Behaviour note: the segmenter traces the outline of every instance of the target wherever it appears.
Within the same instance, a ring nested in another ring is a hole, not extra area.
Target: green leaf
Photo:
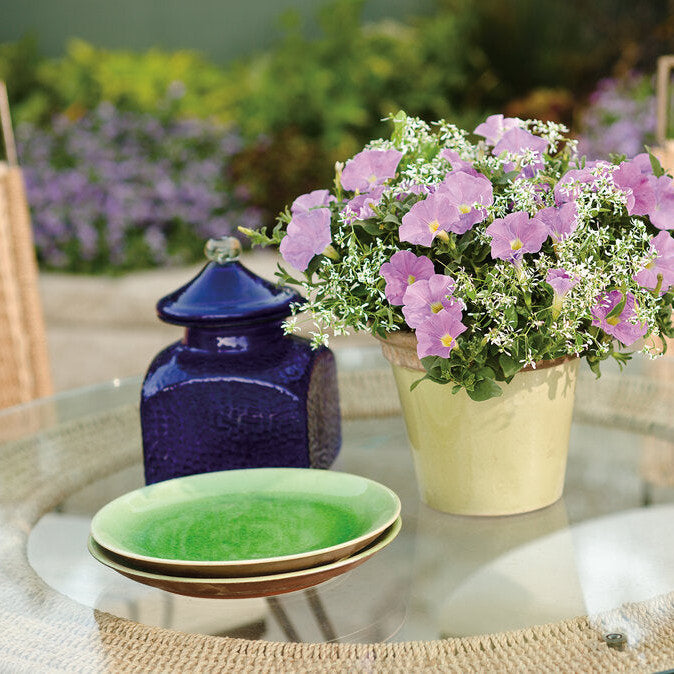
[[[521,368],[520,363],[510,356],[504,353],[499,355],[498,361],[503,371],[505,378],[510,377],[517,373]]]
[[[353,225],[359,226],[363,229],[369,234],[376,236],[381,236],[382,230],[379,224],[374,220],[357,220],[359,221],[354,221]]]
[[[478,402],[484,401],[492,398],[501,396],[503,392],[497,383],[491,379],[483,379],[478,381],[472,391],[466,391],[471,399]]]
[[[440,377],[442,373],[442,363],[444,359],[440,357],[436,356],[427,356],[423,358],[422,357],[421,362],[424,368],[429,375],[436,378]]]
[[[304,272],[307,278],[310,279],[319,267],[323,259],[324,259],[322,255],[315,255],[309,263],[309,264],[305,272]]]
[[[664,175],[665,171],[657,157],[653,154],[650,148],[646,146],[653,173],[656,177],[660,177]]]
[[[390,223],[395,224],[393,225],[400,226],[401,222],[399,218],[392,214],[388,214],[383,218],[383,222]]]
[[[505,317],[508,322],[512,327],[516,327],[518,323],[518,315],[515,306],[509,306],[504,310]]]
[[[621,301],[607,314],[606,319],[615,317],[619,317],[624,309],[626,304],[627,295],[623,292]]]
[[[391,138],[395,145],[399,145],[402,141],[407,117],[406,113],[401,109],[392,119],[394,129],[392,133]]]
[[[422,377],[414,381],[410,386],[410,391],[413,391],[419,384],[425,380],[426,380],[430,379],[428,375],[427,374]]]
[[[489,379],[493,380],[496,376],[494,370],[488,366],[484,366],[477,371],[477,375],[485,379]]]
[[[597,379],[601,377],[600,361],[597,359],[590,359],[588,356],[587,361],[592,371],[596,376]]]

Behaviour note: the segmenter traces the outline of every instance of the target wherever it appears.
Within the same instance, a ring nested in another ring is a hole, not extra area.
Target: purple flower
[[[655,199],[655,204],[648,214],[649,218],[654,226],[663,230],[674,229],[674,184],[671,178],[667,176],[662,176],[658,178],[651,178],[651,183],[653,187]]]
[[[299,197],[294,200],[291,206],[291,211],[294,215],[302,212],[306,212],[315,208],[328,207],[329,203],[333,202],[337,199],[326,189],[312,191]]]
[[[531,219],[525,211],[519,211],[510,214],[501,219],[497,219],[487,227],[486,233],[492,237],[491,246],[491,255],[493,259],[505,259],[517,264],[521,260],[524,253],[538,252],[549,235],[548,227],[535,217]]]
[[[364,150],[356,155],[346,163],[341,175],[341,185],[346,190],[351,191],[368,192],[374,187],[395,176],[397,167],[403,154],[396,150]]]
[[[636,316],[635,306],[636,302],[634,295],[626,292],[624,307],[618,315],[608,316],[623,300],[623,293],[617,289],[597,296],[597,302],[591,310],[593,318],[592,325],[597,326],[607,334],[617,338],[624,346],[629,346],[645,335],[647,328],[646,323],[636,323],[632,321]]]
[[[346,208],[351,212],[356,219],[364,220],[376,216],[371,206],[379,203],[384,191],[384,186],[379,186],[368,192],[363,194],[359,194],[351,199],[347,204]]]
[[[449,230],[461,235],[469,230],[473,225],[484,220],[487,216],[485,209],[475,208],[472,206],[477,203],[487,206],[493,204],[493,188],[491,182],[484,176],[475,176],[462,172],[450,172],[439,187],[438,193],[448,196],[450,203],[458,209],[458,219],[450,225]]]
[[[555,186],[554,190],[555,202],[558,205],[573,201],[580,195],[582,184],[587,184],[594,185],[597,178],[591,171],[590,166],[580,169],[572,169],[566,172],[560,179]]]
[[[658,235],[651,240],[650,246],[651,252],[655,254],[655,259],[647,264],[645,268],[637,273],[633,278],[640,286],[651,289],[655,289],[658,284],[658,275],[662,275],[662,280],[659,295],[665,294],[674,283],[674,239],[667,231],[661,231]]]
[[[461,320],[462,306],[457,300],[450,297],[455,285],[454,279],[448,275],[433,274],[429,279],[416,281],[406,289],[403,300],[404,305],[402,311],[408,326],[413,329],[417,328],[427,319],[444,310],[457,315],[458,320]]]
[[[455,312],[450,312],[443,310],[424,321],[416,330],[417,344],[417,353],[419,358],[430,356],[439,356],[445,358],[449,357],[451,351],[456,345],[456,338],[467,329]]]
[[[648,156],[644,153],[633,160],[622,162],[613,174],[614,182],[626,195],[627,200],[626,204],[628,215],[646,215],[654,209],[656,200],[651,167],[649,162],[648,170],[644,171],[645,166],[642,159],[644,155],[648,160]]]
[[[497,157],[506,152],[516,155],[524,154],[528,150],[532,150],[536,153],[537,157],[533,164],[524,167],[522,174],[526,177],[533,177],[536,171],[543,167],[543,155],[548,149],[548,141],[521,128],[512,128],[504,134],[493,149],[492,153]],[[504,166],[504,170],[508,172],[514,170],[515,164],[512,162],[507,162]]]
[[[434,238],[442,232],[447,232],[459,219],[459,211],[450,201],[448,196],[439,191],[430,195],[425,199],[414,204],[408,213],[403,216],[399,234],[401,240],[430,247]]]
[[[475,134],[483,136],[489,145],[495,145],[499,142],[506,132],[514,128],[521,127],[522,121],[517,118],[506,118],[501,114],[496,114],[490,116],[474,130]]]
[[[394,305],[402,305],[405,292],[409,286],[419,280],[429,279],[434,273],[433,263],[429,258],[422,256],[417,256],[410,251],[403,250],[395,253],[388,262],[382,264],[379,273],[386,281],[385,293],[389,302]]]
[[[279,249],[285,261],[300,271],[306,270],[313,257],[324,252],[327,246],[331,244],[330,217],[330,211],[324,208],[320,208],[296,214],[288,225],[286,236],[282,239]]]
[[[569,202],[564,204],[560,208],[552,207],[544,208],[536,213],[535,217],[546,225],[554,243],[565,238],[574,231],[577,225],[577,209],[574,202]]]
[[[445,148],[440,153],[440,157],[448,161],[453,171],[459,172],[460,171],[477,176],[482,175],[473,166],[470,162],[462,159],[458,152]]]
[[[579,279],[576,275],[571,275],[563,268],[549,269],[545,281],[553,288],[555,295],[561,298],[565,296],[570,290],[578,284]]]

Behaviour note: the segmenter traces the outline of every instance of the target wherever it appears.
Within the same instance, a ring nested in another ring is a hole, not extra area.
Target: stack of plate
[[[154,484],[126,494],[102,508],[92,520],[89,551],[100,562],[136,581],[171,592],[195,597],[228,598],[258,597],[295,591],[318,584],[358,566],[391,542],[401,529],[400,502],[395,493],[377,482],[352,474],[310,469],[266,468],[227,471],[195,475]]]

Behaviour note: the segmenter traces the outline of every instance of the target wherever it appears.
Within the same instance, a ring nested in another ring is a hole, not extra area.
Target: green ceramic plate
[[[93,557],[103,564],[138,582],[167,591],[188,596],[207,598],[240,598],[261,597],[291,592],[311,587],[347,572],[363,563],[394,540],[401,528],[401,518],[397,520],[369,545],[352,556],[334,562],[296,571],[260,576],[227,578],[223,577],[185,577],[153,573],[137,569],[103,549],[90,536],[88,548]]]
[[[96,514],[91,525],[91,535],[100,546],[132,564],[135,568],[165,574],[211,577],[216,576],[234,577],[279,573],[328,563],[351,555],[372,541],[395,521],[400,511],[400,502],[395,493],[377,482],[352,474],[312,469],[267,468],[226,471],[196,475],[162,482],[133,491],[109,503]]]

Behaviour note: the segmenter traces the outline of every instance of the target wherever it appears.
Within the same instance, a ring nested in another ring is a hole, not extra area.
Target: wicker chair
[[[0,116],[7,160],[0,163],[0,408],[23,403],[52,393],[52,386],[43,316],[38,286],[38,275],[32,235],[30,218],[21,171],[18,165],[5,84],[0,81]]]

